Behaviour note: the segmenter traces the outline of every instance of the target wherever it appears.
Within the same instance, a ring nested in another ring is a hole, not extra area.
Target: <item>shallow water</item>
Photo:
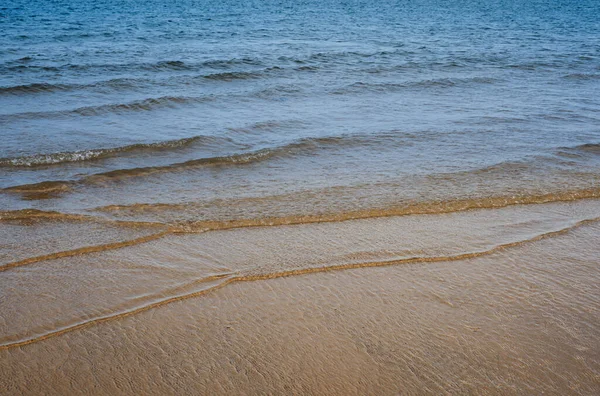
[[[598,260],[600,203],[600,5],[595,1],[424,1],[332,2],[151,1],[51,2],[9,0],[0,6],[0,231],[0,385],[10,393],[164,394],[168,393],[457,394],[592,394],[600,392]]]
[[[442,200],[504,198],[515,196],[580,194],[582,190],[597,190],[599,169],[600,49],[597,43],[600,9],[595,1],[528,2],[506,1],[491,5],[476,0],[455,4],[441,1],[354,3],[320,2],[182,2],[168,6],[163,2],[107,2],[95,5],[64,1],[54,3],[10,1],[2,8],[0,54],[0,159],[0,204],[7,210],[30,208],[78,213],[117,205],[125,210],[108,212],[112,217],[139,215],[136,204],[153,204],[151,218],[167,223],[176,220],[223,220],[339,213]]]
[[[593,394],[600,390],[598,268],[599,216],[598,200],[577,203],[517,206],[493,211],[479,210],[450,214],[405,216],[320,224],[252,228],[170,236],[138,245],[22,264],[2,272],[3,288],[0,308],[9,320],[2,323],[1,368],[7,393],[53,393],[128,394],[203,393],[414,394],[520,394],[524,393]]]

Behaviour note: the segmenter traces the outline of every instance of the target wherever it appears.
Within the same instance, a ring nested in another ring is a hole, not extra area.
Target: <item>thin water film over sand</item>
[[[598,330],[599,300],[598,201],[520,206],[494,210],[478,210],[448,214],[403,216],[317,224],[244,228],[203,233],[169,233],[125,247],[104,244],[102,249],[83,251],[4,266],[1,310],[12,320],[3,322],[1,343],[3,379],[9,393],[77,393],[82,389],[101,394],[229,393],[394,394],[452,393],[515,394],[545,392],[555,394],[593,394],[599,387]]]
[[[437,1],[285,1],[279,2],[126,0],[88,4],[72,0],[52,2],[9,0],[0,6],[0,243],[0,394],[571,394],[600,394],[600,49],[600,5],[595,1]]]

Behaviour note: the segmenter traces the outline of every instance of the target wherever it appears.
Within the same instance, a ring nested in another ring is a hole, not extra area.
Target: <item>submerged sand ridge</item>
[[[19,320],[3,323],[4,342],[40,338],[39,342],[1,350],[3,381],[10,393],[69,392],[84,389],[93,394],[122,393],[244,393],[417,394],[463,393],[494,394],[538,393],[565,394],[594,394],[600,387],[598,318],[600,313],[598,245],[597,201],[583,201],[565,204],[533,205],[441,215],[394,217],[336,223],[231,230],[189,235],[174,235],[140,245],[41,262],[2,272],[3,283],[16,286],[2,289],[2,311]],[[199,297],[201,288],[184,290],[196,298],[179,299],[46,338],[55,329],[91,320],[99,313],[131,312],[158,298],[168,299],[171,287],[219,273],[225,276],[208,287],[216,289]],[[395,263],[405,264],[332,271],[251,282],[232,282],[228,279],[260,279],[373,263]],[[419,255],[418,261],[402,261]],[[480,253],[460,258],[469,251]]]

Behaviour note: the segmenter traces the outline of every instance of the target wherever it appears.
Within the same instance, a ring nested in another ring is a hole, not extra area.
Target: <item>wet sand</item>
[[[533,394],[597,394],[600,390],[600,243],[599,202],[594,200],[431,215],[391,217],[333,223],[237,229],[196,234],[170,235],[133,245],[79,253],[5,268],[2,273],[0,376],[4,394]],[[127,238],[145,237],[149,229],[130,229]],[[88,237],[107,243],[106,235],[97,231]],[[81,249],[81,241],[72,238],[70,248]],[[53,225],[65,228],[73,225],[68,220]]]

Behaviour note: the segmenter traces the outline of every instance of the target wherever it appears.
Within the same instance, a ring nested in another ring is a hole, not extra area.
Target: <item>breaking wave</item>
[[[126,154],[159,151],[163,151],[188,147],[202,142],[214,140],[215,138],[204,136],[196,136],[188,138],[144,144],[134,144],[120,147],[110,148],[104,148],[67,152],[62,152],[46,154],[39,154],[10,158],[4,158],[0,159],[0,167],[38,167],[75,162],[80,162],[110,158]]]

